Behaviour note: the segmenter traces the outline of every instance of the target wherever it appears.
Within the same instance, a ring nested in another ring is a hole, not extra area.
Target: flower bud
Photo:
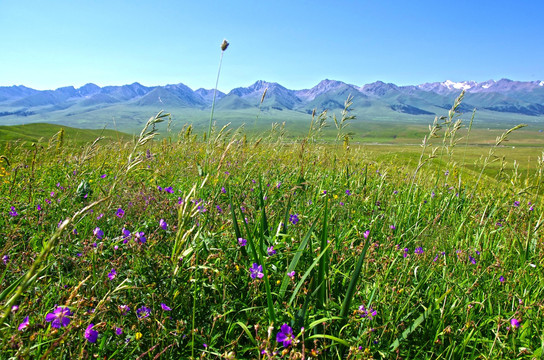
[[[225,39],[224,39],[221,45],[221,50],[224,51],[228,48],[229,44],[229,42]]]

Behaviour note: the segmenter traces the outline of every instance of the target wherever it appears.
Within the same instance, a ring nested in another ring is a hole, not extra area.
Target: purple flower
[[[158,188],[158,191],[162,191],[164,189],[160,186],[156,187]]]
[[[23,320],[23,322],[19,324],[18,329],[20,331],[24,330],[25,328],[29,326],[29,316],[26,316]]]
[[[272,256],[272,255],[276,254],[276,250],[274,250],[273,246],[271,246],[267,248],[267,252],[268,256]]]
[[[293,270],[292,272],[288,272],[287,275],[292,278],[295,276],[295,271]]]
[[[503,283],[504,283],[505,279],[504,280],[504,276],[501,275],[499,279],[500,282]]]
[[[290,346],[293,340],[294,340],[292,328],[288,325],[286,324],[282,324],[280,332],[277,333],[276,339],[278,343],[282,343],[283,346],[286,347]]]
[[[257,278],[261,279],[264,275],[262,265],[258,265],[257,263],[253,263],[252,267],[250,269],[251,275],[250,275],[253,279]]]
[[[41,205],[39,203],[36,208],[37,208],[37,211],[41,211],[42,209]]]
[[[91,343],[95,343],[97,339],[98,335],[98,332],[95,330],[93,330],[94,324],[91,323],[86,329],[84,335],[88,342],[89,341]]]
[[[159,223],[160,227],[164,230],[167,230],[168,225],[164,219],[160,219]]]
[[[143,232],[136,232],[135,236],[135,240],[136,242],[145,243],[146,241],[145,233]]]
[[[393,230],[397,229],[396,228],[395,225],[390,225],[390,229]]]
[[[423,248],[421,247],[417,247],[415,250],[415,254],[423,254],[424,252]]]
[[[367,318],[370,320],[372,320],[374,316],[378,315],[377,314],[376,310],[375,310],[370,307],[367,310],[364,305],[360,305],[359,308],[360,316],[363,318]]]
[[[126,243],[130,237],[131,236],[131,232],[125,228],[123,228],[122,230],[122,234],[124,241],[122,242]]]
[[[124,216],[125,212],[122,208],[118,208],[115,215],[120,218],[122,218]]]
[[[515,200],[513,205],[515,206],[513,207],[519,207],[520,205],[520,201]]]
[[[223,187],[222,186],[221,191],[224,195],[226,192],[226,191],[225,187]]]
[[[512,318],[510,322],[512,326],[512,327],[517,328],[520,326],[520,322],[515,318]]]
[[[289,220],[293,225],[295,225],[299,222],[299,218],[297,214],[291,214]]]
[[[104,174],[99,177],[103,178],[106,178],[107,176],[107,174]]]
[[[244,247],[242,246],[246,246],[247,242],[247,240],[243,238],[238,238],[238,242],[239,246]]]
[[[11,309],[11,312],[15,313],[19,310],[19,306],[17,305],[13,305]]]
[[[115,269],[113,267],[111,271],[108,275],[108,277],[111,281],[112,280],[116,277],[117,273]]]
[[[473,257],[469,255],[469,259],[472,264],[476,264],[476,261],[474,257],[473,259]]]
[[[408,248],[404,248],[404,252],[403,257],[406,258],[408,256],[409,250]]]
[[[122,328],[116,327],[115,331],[116,335],[122,335],[123,332]]]
[[[351,195],[351,191],[349,189],[345,191],[346,195],[350,196]]]
[[[18,214],[15,208],[16,207],[11,206],[11,211],[9,213],[10,216],[14,217],[18,216]]]
[[[68,317],[72,315],[72,312],[66,307],[59,307],[57,306],[53,312],[54,313],[48,313],[46,316],[45,320],[52,323],[51,326],[55,328],[67,327],[71,320],[71,319]]]
[[[164,191],[168,193],[173,194],[174,192],[173,188],[170,186],[165,188],[164,187]]]
[[[127,305],[119,305],[119,308],[123,316],[124,315],[128,315],[126,314],[130,311],[130,307]]]
[[[370,232],[369,230],[366,230],[363,235],[365,239],[368,239]]]
[[[171,311],[172,309],[165,304],[163,303],[161,303],[161,308],[165,311]]]
[[[3,257],[2,255],[2,260],[5,266],[9,261],[9,255],[4,255]]]
[[[150,315],[151,310],[145,306],[140,307],[142,308],[137,309],[137,317],[140,318],[140,319],[149,317]]]
[[[98,227],[96,227],[93,231],[94,236],[96,236],[101,241],[104,236],[104,232]]]

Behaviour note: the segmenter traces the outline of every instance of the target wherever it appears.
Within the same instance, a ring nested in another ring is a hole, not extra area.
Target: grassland
[[[254,359],[402,359],[482,359],[541,358],[544,354],[542,204],[542,150],[539,138],[518,135],[533,129],[521,128],[509,134],[511,143],[475,133],[457,142],[466,127],[455,131],[455,116],[433,126],[425,146],[406,145],[405,140],[421,135],[416,145],[428,134],[411,128],[387,145],[356,144],[346,136],[355,126],[328,133],[315,125],[300,138],[276,128],[258,135],[241,130],[216,128],[206,138],[188,128],[168,132],[163,117],[152,119],[139,137],[78,145],[52,139],[47,147],[32,147],[26,142],[7,141],[0,171],[0,255],[0,285],[1,327],[0,358],[165,359],[195,358]]]

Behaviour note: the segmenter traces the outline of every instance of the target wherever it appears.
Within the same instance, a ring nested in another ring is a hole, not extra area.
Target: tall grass
[[[520,182],[518,173],[493,175],[486,170],[499,146],[515,128],[506,132],[488,152],[477,171],[455,161],[452,149],[460,143],[455,133],[464,126],[456,110],[463,97],[458,98],[447,117],[436,119],[413,162],[378,163],[366,148],[349,145],[349,150],[317,141],[330,118],[326,113],[311,116],[308,136],[293,143],[282,142],[284,130],[275,129],[249,143],[242,128],[232,132],[227,125],[219,131],[208,130],[206,141],[197,141],[190,127],[162,142],[153,140],[167,114],[154,115],[135,141],[94,142],[82,148],[65,145],[39,148],[22,143],[9,144],[10,153],[2,157],[0,233],[0,304],[2,312],[0,358],[129,358],[168,359],[191,358],[262,359],[285,358],[415,358],[449,359],[472,358],[540,358],[543,354],[543,264],[541,191],[542,161]],[[56,328],[45,318],[58,307],[68,307],[72,314],[68,326]],[[340,140],[351,115],[346,111],[337,127]],[[91,343],[85,335],[90,324],[99,336]],[[198,164],[205,157],[205,175]]]

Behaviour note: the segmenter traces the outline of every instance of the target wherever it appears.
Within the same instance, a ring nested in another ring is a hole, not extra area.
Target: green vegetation
[[[354,144],[355,119],[350,118],[349,105],[334,125],[328,116],[309,117],[304,137],[292,139],[280,124],[255,137],[241,129],[213,127],[205,142],[189,125],[172,132],[165,113],[151,118],[136,139],[118,137],[77,145],[60,139],[70,139],[68,127],[62,137],[54,130],[48,147],[33,147],[27,142],[7,141],[0,162],[0,311],[0,358],[111,359],[180,359],[195,358],[254,359],[378,359],[501,359],[542,357],[544,349],[542,208],[543,155],[534,147],[523,146],[512,149],[506,138],[492,139],[493,145],[472,146],[467,144],[485,142],[457,120],[460,97],[447,117],[439,119],[424,133],[407,129],[407,137],[420,136],[424,146]],[[526,127],[507,134],[512,139]],[[163,137],[154,138],[160,128]]]

